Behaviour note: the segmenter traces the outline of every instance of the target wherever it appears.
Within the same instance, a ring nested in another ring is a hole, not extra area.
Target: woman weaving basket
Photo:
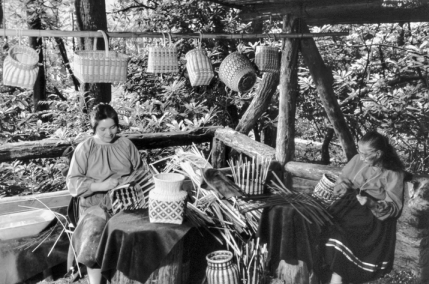
[[[74,153],[66,180],[68,188],[72,196],[79,197],[79,222],[72,236],[72,243],[77,255],[77,262],[86,265],[90,283],[99,284],[102,278],[100,269],[95,259],[97,250],[101,235],[109,218],[112,206],[108,192],[119,185],[129,183],[147,172],[137,149],[129,139],[117,136],[119,122],[117,113],[110,105],[101,104],[96,107],[91,115],[91,125],[95,134],[78,145]]]
[[[336,284],[348,282],[361,283],[369,281],[390,272],[393,265],[396,235],[396,222],[402,210],[403,202],[404,167],[394,149],[386,137],[376,132],[367,132],[358,143],[359,153],[343,168],[342,173],[334,188],[334,194],[340,197],[330,208],[331,213],[339,226],[332,226],[329,231],[326,246],[326,260],[332,272],[331,284]]]

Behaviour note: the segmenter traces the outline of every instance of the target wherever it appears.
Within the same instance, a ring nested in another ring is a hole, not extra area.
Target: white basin
[[[6,240],[26,237],[36,235],[38,234],[50,224],[55,217],[55,214],[49,210],[42,209],[38,210],[34,210],[0,216],[0,240]]]

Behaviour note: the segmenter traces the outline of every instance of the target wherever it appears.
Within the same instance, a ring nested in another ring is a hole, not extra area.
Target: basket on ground
[[[170,40],[167,47],[166,41],[164,36],[163,46],[153,46],[148,48],[148,66],[146,72],[151,73],[175,73],[179,71],[178,65],[177,52],[176,47],[172,43],[170,34],[169,36]]]
[[[280,68],[280,65],[279,50],[277,47],[269,46],[258,46],[256,47],[255,58],[255,63],[258,68],[261,72],[269,72],[274,73],[279,72]]]
[[[96,51],[97,39],[96,37],[94,41],[94,51],[79,51],[75,53],[73,63],[73,70],[76,77],[83,83],[104,83],[125,82],[127,74],[127,67],[129,56],[113,51],[109,51],[108,46],[108,41],[107,36],[104,32],[99,30],[103,36],[105,44],[105,51]]]
[[[200,86],[209,85],[211,81],[214,76],[213,68],[209,58],[204,50],[200,48],[198,48],[188,52],[185,57],[186,57],[187,63],[186,67],[189,75],[190,81],[192,86]]]
[[[155,187],[149,194],[149,219],[151,223],[163,223],[182,224],[186,206],[187,191],[180,190],[185,177],[181,174],[169,173],[164,173],[162,174],[158,174],[153,176]]]
[[[12,86],[24,88],[31,89],[33,88],[38,75],[39,68],[38,65],[39,56],[37,52],[33,49],[29,47],[17,45],[9,49],[8,56],[5,58],[3,68],[3,84],[8,86]]]
[[[321,179],[316,186],[314,192],[312,193],[313,197],[314,197],[320,201],[325,206],[329,206],[337,199],[334,195],[333,189],[336,181],[338,177],[332,174],[326,173],[328,174],[323,174],[322,178]]]
[[[227,56],[222,62],[219,69],[219,76],[222,81],[231,89],[238,92],[246,92],[252,88],[256,81],[256,74],[254,69],[251,63],[247,57],[239,53],[235,52]]]

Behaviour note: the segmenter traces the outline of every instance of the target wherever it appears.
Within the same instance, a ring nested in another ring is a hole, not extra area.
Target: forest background
[[[429,23],[399,23],[393,24],[349,25],[330,25],[310,27],[313,33],[347,31],[349,36],[314,38],[325,63],[332,70],[334,91],[355,140],[368,130],[375,129],[389,136],[410,172],[418,173],[428,171],[428,111],[429,107],[428,86]],[[231,91],[219,80],[217,72],[221,62],[231,52],[238,51],[246,55],[253,63],[255,47],[260,44],[282,46],[281,39],[266,38],[253,41],[204,39],[201,44],[211,59],[216,75],[208,87],[191,87],[187,74],[185,54],[198,46],[198,41],[191,39],[173,40],[178,49],[180,73],[159,75],[147,73],[147,47],[160,43],[159,39],[121,39],[111,38],[109,49],[130,55],[127,83],[112,85],[112,105],[120,112],[121,133],[144,133],[170,131],[187,131],[201,126],[218,125],[235,128],[254,97],[262,74],[254,88],[243,94]],[[75,144],[91,134],[87,112],[92,102],[90,94],[77,90],[64,58],[64,52],[72,62],[74,53],[82,48],[78,38],[40,38],[38,48],[43,57],[46,99],[33,101],[33,91],[0,85],[0,144],[49,138],[66,139]],[[209,2],[190,0],[140,1],[136,0],[116,1],[108,1],[107,21],[108,31],[133,31],[183,33],[251,33],[255,31],[255,23],[243,22],[239,17],[239,10],[228,8]],[[29,45],[29,38],[19,36],[19,29],[39,28],[49,30],[77,30],[75,8],[76,2],[98,2],[93,0],[2,0],[3,27],[17,30],[17,37],[3,37],[2,61],[7,54],[8,47],[19,44]],[[296,148],[294,161],[326,163],[321,150],[324,140],[329,141],[333,131],[317,93],[308,69],[300,57],[298,70],[299,90],[296,120]],[[0,163],[0,197],[64,190],[64,171],[69,161],[64,158],[46,159]],[[278,90],[272,97],[270,105],[249,134],[254,139],[274,147],[278,112]],[[341,166],[347,160],[335,135],[330,141],[328,163]],[[268,19],[257,27],[261,33],[281,33],[282,22]],[[148,159],[152,162],[171,154],[174,149],[164,148],[149,151]],[[208,146],[202,146],[207,155]]]

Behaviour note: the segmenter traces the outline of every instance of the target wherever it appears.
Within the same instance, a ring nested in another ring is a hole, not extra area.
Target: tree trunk
[[[69,60],[67,54],[66,48],[65,48],[63,39],[59,37],[55,37],[55,40],[57,44],[59,50],[63,61],[63,64],[69,72],[76,90],[77,91],[79,90],[80,84],[76,77],[74,75],[73,71],[70,66]]]
[[[321,150],[321,163],[326,165],[330,163],[329,145],[333,137],[334,133],[334,129],[330,128],[328,128],[327,131],[326,135],[325,135]]]
[[[295,147],[294,142],[295,130],[294,126],[295,122],[296,102],[298,91],[297,61],[298,55],[298,39],[284,39],[284,47],[282,52],[280,78],[279,112],[276,145],[276,160],[283,166],[293,159]],[[283,32],[287,33],[294,32],[297,27],[297,19],[289,15],[284,17]]]
[[[347,159],[349,160],[357,153],[354,141],[339,105],[332,86],[333,82],[332,73],[325,65],[313,38],[301,39],[300,49],[306,64],[309,68],[310,72],[317,89],[318,93],[328,117],[340,141]],[[309,31],[308,27],[305,22],[301,19],[301,23],[300,25],[303,33],[308,33]]]
[[[47,97],[46,94],[46,85],[45,72],[43,50],[43,42],[41,37],[29,37],[29,43],[32,48],[39,51],[39,70],[38,75],[33,88],[33,100],[34,112],[40,111],[46,109],[46,105],[40,105],[39,102],[41,101],[45,101]],[[37,12],[32,13],[28,12],[30,9],[27,8],[27,12],[28,26],[29,29],[43,29],[41,19]],[[34,0],[32,0],[27,3],[27,7],[35,5]],[[37,11],[37,9],[33,10]]]
[[[237,126],[235,130],[239,132],[247,135],[256,123],[260,117],[267,109],[270,103],[272,97],[275,92],[279,82],[279,73],[267,73],[267,72],[263,74],[261,82],[260,82],[256,93],[250,105],[242,117]]]
[[[106,6],[104,0],[75,0],[75,5],[77,25],[80,31],[86,31],[107,30]],[[84,84],[81,88],[86,94],[86,108],[91,109],[95,105],[101,102],[105,102],[107,103],[111,101],[111,83],[97,83],[95,84]],[[85,47],[86,50],[92,50],[92,39],[87,39],[81,38],[81,48]],[[105,50],[104,41],[98,40],[97,43],[97,50]]]

